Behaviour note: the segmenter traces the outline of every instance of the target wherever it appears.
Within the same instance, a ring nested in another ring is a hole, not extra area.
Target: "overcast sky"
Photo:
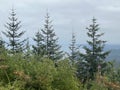
[[[39,29],[43,27],[45,17],[47,9],[49,11],[51,18],[53,21],[54,28],[56,33],[59,38],[59,41],[61,45],[67,45],[70,43],[72,30],[75,32],[76,38],[79,44],[85,43],[87,39],[88,39],[86,34],[87,30],[85,28],[91,23],[91,19],[94,17],[96,17],[97,21],[100,25],[100,32],[104,32],[105,34],[103,38],[101,38],[108,41],[107,44],[120,44],[120,40],[119,42],[120,36],[120,0],[0,0],[0,30],[4,31],[5,30],[4,25],[8,20],[8,17],[10,13],[12,7],[13,5],[16,10],[16,11],[18,19],[22,21],[22,27],[21,29],[26,31],[26,33],[24,37],[33,37],[34,33]]]

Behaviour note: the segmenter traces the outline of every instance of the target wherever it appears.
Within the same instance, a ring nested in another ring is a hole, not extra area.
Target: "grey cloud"
[[[116,39],[120,38],[120,34],[119,36],[120,30],[120,24],[119,26],[120,20],[120,0],[99,0],[101,1],[95,0],[3,0],[1,1],[0,2],[0,13],[1,13],[0,17],[1,23],[0,27],[3,29],[2,23],[6,23],[4,22],[8,19],[5,18],[9,15],[10,8],[12,7],[12,3],[16,9],[17,15],[19,18],[20,21],[21,19],[23,23],[23,29],[27,30],[27,35],[31,37],[32,37],[37,30],[43,27],[44,19],[44,18],[47,8],[50,13],[51,19],[52,20],[53,20],[54,27],[57,35],[59,36],[61,45],[62,44],[64,40],[67,44],[71,39],[71,36],[72,28],[74,28],[74,30],[77,34],[76,33],[79,42],[84,44],[87,39],[86,34],[87,30],[85,30],[86,26],[88,26],[91,22],[92,17],[94,16],[98,19],[98,23],[100,23],[101,31],[101,32],[105,32],[105,37],[104,35],[105,40],[108,40],[108,43],[116,44],[120,44],[120,42]],[[112,39],[111,40],[111,35],[113,35]],[[1,14],[3,13],[4,15]]]

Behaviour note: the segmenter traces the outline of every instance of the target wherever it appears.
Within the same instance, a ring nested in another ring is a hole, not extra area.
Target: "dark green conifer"
[[[16,19],[16,14],[13,8],[12,11],[10,15],[11,15],[9,18],[9,22],[6,23],[5,28],[6,26],[6,31],[3,31],[3,34],[9,39],[8,46],[10,50],[10,51],[12,54],[19,53],[23,51],[23,47],[25,47],[23,45],[25,41],[26,40],[21,41],[20,39],[23,35],[25,32],[26,31],[20,31],[21,25],[20,26],[21,22],[20,20],[19,22],[17,17]]]
[[[0,37],[0,48],[5,48],[5,40],[4,42],[1,35]]]
[[[89,46],[85,46],[84,49],[86,53],[84,54],[82,54],[83,60],[85,63],[86,69],[87,69],[86,71],[87,75],[89,74],[89,76],[86,76],[88,77],[86,78],[94,79],[95,75],[95,74],[98,70],[98,67],[102,67],[100,68],[103,69],[105,68],[105,62],[106,64],[105,60],[109,53],[109,51],[104,51],[104,48],[106,41],[100,39],[100,37],[104,35],[104,33],[99,33],[99,24],[96,23],[96,19],[94,17],[92,20],[92,24],[90,24],[90,26],[86,28],[88,30],[87,34],[90,39],[90,40],[87,41],[88,45]]]
[[[0,37],[0,53],[1,55],[4,51],[5,53],[5,40],[4,42],[1,35]]]
[[[70,54],[68,54],[69,58],[72,62],[72,63],[77,62],[80,58],[80,57],[79,53],[80,55],[79,46],[77,46],[76,41],[75,35],[76,34],[72,33],[72,38],[71,43],[69,47],[70,51]]]
[[[36,36],[32,39],[34,40],[36,44],[34,45],[32,45],[33,50],[33,54],[37,55],[38,56],[43,56],[44,54],[44,50],[43,39],[44,41],[43,36],[40,32],[39,30],[35,35]]]
[[[27,59],[28,60],[32,54],[32,52],[30,46],[29,39],[28,37],[27,42],[25,48],[25,53],[24,51],[25,55],[25,59]]]
[[[46,17],[44,27],[42,30],[42,34],[44,38],[44,44],[43,42],[45,50],[45,55],[44,56],[52,60],[58,60],[62,58],[63,54],[62,53],[64,52],[60,51],[61,46],[58,44],[58,38],[57,38],[53,28],[53,25],[51,25],[52,21],[51,22],[50,17],[48,13],[47,12],[45,19]]]

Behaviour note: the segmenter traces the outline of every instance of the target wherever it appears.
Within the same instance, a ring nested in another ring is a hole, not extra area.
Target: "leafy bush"
[[[8,56],[10,57],[6,60],[1,62],[0,65],[0,78],[1,84],[0,89],[5,90],[9,90],[14,87],[15,89],[16,90],[79,90],[80,85],[79,82],[75,76],[75,69],[70,66],[68,61],[66,60],[64,60],[57,62],[57,67],[55,64],[52,60],[46,59],[41,59],[40,61],[33,59],[35,60],[26,60],[20,57],[22,56],[19,55],[16,55],[12,56]]]

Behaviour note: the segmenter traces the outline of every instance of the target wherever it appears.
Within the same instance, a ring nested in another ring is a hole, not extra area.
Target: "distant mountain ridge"
[[[115,60],[117,64],[118,62],[120,65],[120,45],[106,45],[105,47],[105,51],[111,50],[109,51],[111,51],[108,57],[107,56],[107,60]]]

